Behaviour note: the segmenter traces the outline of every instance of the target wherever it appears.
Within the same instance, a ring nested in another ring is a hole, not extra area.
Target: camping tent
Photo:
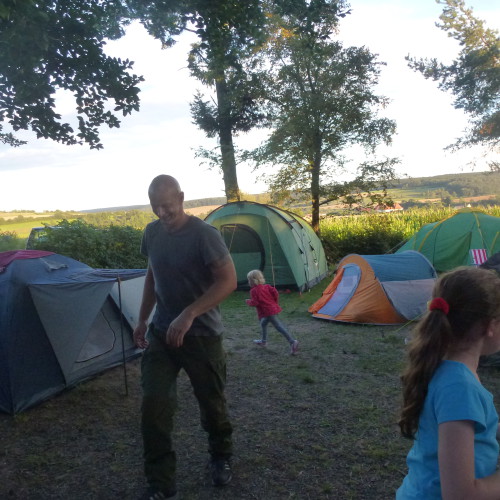
[[[143,285],[145,270],[97,270],[68,257],[44,251],[25,250],[0,253],[0,411],[15,414],[28,408],[68,387],[141,353],[133,344],[131,333],[137,319],[139,304],[128,300],[134,289]]]
[[[291,287],[301,291],[311,288],[325,277],[328,269],[325,254],[321,242],[309,224],[303,219],[295,214],[273,206],[246,201],[225,204],[211,212],[205,220],[220,231],[229,249],[236,267],[239,290],[248,288],[246,275],[250,270],[259,269],[264,273],[268,282],[279,288]]]
[[[485,249],[488,258],[500,250],[500,217],[491,216],[476,209],[461,209],[451,216],[440,221],[425,225],[402,246],[396,253],[408,250],[415,250],[420,252],[428,258],[438,272],[444,272],[463,265],[474,265],[471,249]]]
[[[436,273],[430,262],[420,253],[413,251],[408,251],[398,254],[374,255],[364,255],[350,254],[343,258],[339,263],[335,277],[325,290],[320,298],[308,309],[315,317],[335,321],[375,324],[400,324],[417,318],[423,313],[430,298],[436,277]]]

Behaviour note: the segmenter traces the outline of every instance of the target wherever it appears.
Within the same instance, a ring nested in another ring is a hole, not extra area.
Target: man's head
[[[148,190],[148,194],[153,212],[157,215],[161,222],[167,230],[175,230],[182,226],[188,217],[184,212],[183,208],[184,194],[181,190],[178,182],[174,177],[167,175],[159,175],[153,179]]]

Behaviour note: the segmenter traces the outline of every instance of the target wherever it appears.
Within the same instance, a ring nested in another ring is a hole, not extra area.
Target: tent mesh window
[[[236,269],[238,285],[246,284],[247,280],[247,273],[251,270],[256,269],[263,270],[265,265],[265,253],[263,244],[257,232],[248,226],[240,224],[229,224],[221,226],[220,230],[226,244],[231,254]]]

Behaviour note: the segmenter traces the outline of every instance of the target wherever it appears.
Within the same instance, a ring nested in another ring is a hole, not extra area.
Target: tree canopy
[[[253,154],[258,166],[275,165],[279,167],[278,173],[270,177],[272,191],[283,194],[289,192],[302,193],[312,201],[312,226],[319,231],[319,206],[322,201],[330,201],[344,196],[349,204],[360,199],[362,192],[375,188],[380,189],[385,179],[392,178],[395,160],[379,160],[360,163],[355,180],[344,183],[338,179],[346,169],[345,149],[358,143],[372,152],[380,142],[389,143],[395,128],[394,121],[376,116],[379,109],[387,103],[386,98],[376,95],[373,90],[378,80],[381,64],[366,47],[344,47],[340,41],[334,39],[339,18],[349,13],[347,5],[342,2],[323,0],[295,0],[291,2],[276,2],[273,34],[266,49],[268,61],[262,75],[268,102],[268,112],[271,122],[270,138]]]
[[[209,138],[217,138],[219,152],[202,150],[201,156],[221,168],[228,201],[239,200],[240,194],[237,178],[235,152],[233,136],[241,132],[246,132],[261,121],[263,117],[259,112],[256,97],[257,86],[247,63],[254,47],[262,35],[263,17],[260,0],[231,1],[225,0],[208,1],[204,0],[166,1],[149,1],[133,0],[128,3],[133,7],[133,15],[140,18],[149,33],[162,42],[163,46],[167,47],[175,43],[175,36],[187,30],[195,33],[198,39],[192,46],[188,56],[188,65],[192,75],[205,85],[212,92],[207,99],[201,92],[195,96],[190,108],[194,121]]]
[[[435,24],[459,42],[461,49],[456,59],[449,64],[442,64],[435,59],[417,59],[408,57],[409,66],[419,72],[426,78],[439,82],[439,88],[454,95],[454,107],[463,110],[470,116],[470,128],[463,137],[458,139],[452,147],[459,148],[477,144],[498,148],[500,141],[500,41],[497,30],[487,28],[483,21],[474,16],[473,9],[466,7],[464,0],[435,0],[444,7],[440,17],[441,23]]]
[[[139,109],[139,87],[142,77],[131,73],[133,62],[106,55],[104,51],[105,39],[116,39],[123,34],[124,5],[118,0],[22,0],[0,0],[0,121],[9,124],[13,131],[32,130],[38,138],[49,138],[65,144],[87,143],[91,148],[100,148],[99,127],[104,124],[110,127],[118,127],[120,123],[117,114],[126,115]],[[61,91],[66,91],[73,95],[78,124],[77,131],[57,110],[57,95]],[[13,133],[0,133],[0,141],[12,145],[21,145]]]

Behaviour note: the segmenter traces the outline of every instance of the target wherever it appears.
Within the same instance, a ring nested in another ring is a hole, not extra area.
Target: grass
[[[54,218],[35,218],[26,221],[7,224],[0,224],[0,233],[5,232],[15,232],[19,238],[24,238],[24,239],[28,237],[33,227],[42,227],[46,223],[50,225],[55,223]]]
[[[297,357],[290,356],[284,338],[270,327],[267,348],[260,348],[251,342],[260,335],[255,310],[245,305],[248,292],[235,292],[221,305],[227,330],[224,339],[228,362],[227,398],[234,429],[233,481],[225,488],[213,489],[206,472],[206,436],[200,428],[197,405],[187,378],[182,372],[178,383],[179,404],[174,437],[178,458],[178,481],[181,500],[318,499],[392,499],[406,472],[405,457],[412,443],[400,437],[396,423],[400,400],[399,376],[404,362],[405,339],[409,334],[409,326],[366,326],[334,323],[313,318],[306,310],[320,295],[327,284],[327,279],[309,292],[282,294],[280,300],[283,310],[280,317],[302,346]],[[27,499],[137,499],[145,485],[142,470],[142,446],[139,428],[141,395],[140,384],[140,358],[127,364],[129,395],[124,394],[123,369],[118,367],[16,416],[0,415],[0,498]],[[500,387],[498,367],[481,368],[482,381],[498,400]]]

